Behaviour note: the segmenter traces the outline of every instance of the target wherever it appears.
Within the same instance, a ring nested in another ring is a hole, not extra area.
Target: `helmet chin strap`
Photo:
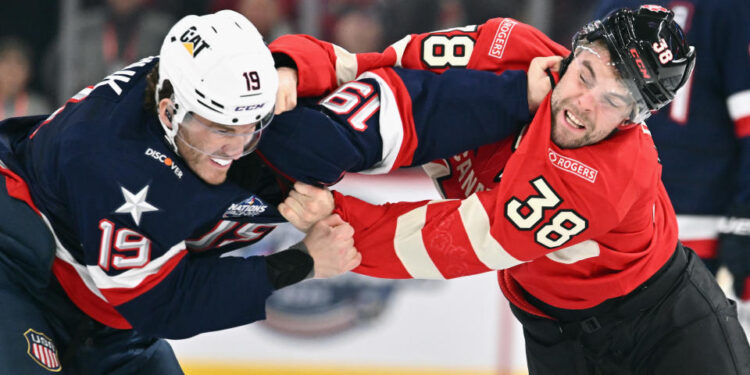
[[[558,77],[558,80],[562,78],[563,75],[566,71],[573,58],[574,53],[572,52],[561,61]],[[552,89],[554,89],[557,83],[552,72],[550,68],[547,68],[545,71],[550,81]]]
[[[160,116],[157,116],[159,121],[163,128],[165,132],[164,137],[167,143],[174,152],[179,156],[181,156],[178,150],[176,143],[176,136],[179,125],[170,119],[169,118],[172,128],[170,129]],[[171,130],[174,129],[174,131]]]
[[[174,95],[170,99],[173,104],[165,109],[164,115],[169,121],[171,126],[167,125],[162,119],[159,113],[157,113],[157,117],[164,131],[164,137],[170,147],[176,154],[181,156],[176,143],[176,139],[179,128],[179,123],[184,119],[184,115],[182,116],[178,113],[179,109],[179,106],[176,101]],[[161,81],[157,86],[157,92],[161,88],[162,84]],[[157,112],[158,110],[158,105],[159,101],[156,95],[157,103]]]
[[[569,55],[562,60],[561,63],[559,73],[559,77],[561,78],[566,71],[572,60],[574,56],[574,51],[571,51]]]
[[[550,81],[551,87],[553,89],[555,88],[556,84],[556,82],[553,74],[550,68],[547,68],[545,71]]]

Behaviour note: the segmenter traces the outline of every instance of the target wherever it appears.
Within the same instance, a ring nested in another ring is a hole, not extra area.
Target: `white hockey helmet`
[[[247,18],[232,10],[223,10],[216,13],[202,16],[190,15],[183,18],[172,27],[165,38],[160,51],[159,78],[156,93],[158,104],[158,94],[165,80],[169,80],[174,92],[174,104],[171,129],[162,123],[168,141],[176,151],[175,137],[181,124],[191,112],[211,121],[227,126],[256,124],[252,149],[246,150],[245,155],[254,149],[261,132],[271,121],[273,117],[278,81],[273,59],[259,32]]]

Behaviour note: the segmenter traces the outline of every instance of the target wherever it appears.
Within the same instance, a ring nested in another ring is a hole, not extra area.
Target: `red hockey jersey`
[[[467,181],[476,179],[474,191],[480,184],[490,189],[476,192],[466,189],[450,195],[461,200],[389,204],[376,206],[336,193],[337,212],[355,227],[355,244],[363,255],[362,265],[355,271],[373,276],[392,278],[451,278],[499,269],[499,283],[510,301],[532,312],[540,313],[525,303],[518,290],[519,286],[546,303],[560,308],[581,309],[592,307],[608,299],[627,294],[654,274],[672,254],[677,242],[676,222],[671,204],[660,181],[661,168],[648,130],[644,125],[625,131],[597,144],[577,149],[562,150],[550,141],[550,110],[548,99],[539,110],[528,130],[519,140],[518,148],[510,155],[511,143],[505,142],[493,155],[481,155],[472,151],[455,157],[447,168],[457,188],[461,180],[468,189]]]

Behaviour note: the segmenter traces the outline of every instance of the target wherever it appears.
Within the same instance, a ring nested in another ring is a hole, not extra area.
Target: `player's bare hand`
[[[297,92],[298,74],[296,69],[285,67],[277,67],[278,81],[279,86],[276,97],[276,101],[275,114],[280,114],[295,108],[297,103]]]
[[[551,56],[549,57],[536,57],[531,62],[527,73],[528,81],[527,93],[529,105],[529,109],[532,114],[535,113],[541,103],[552,88],[550,80],[546,70],[558,72],[563,58],[559,56]]]
[[[354,229],[337,214],[332,214],[314,224],[303,241],[314,261],[314,278],[327,278],[339,275],[349,271],[358,266],[361,261],[361,255],[355,248],[353,239]]]
[[[301,231],[306,232],[318,221],[332,213],[334,208],[334,201],[332,193],[326,188],[320,188],[300,182],[296,182],[288,197],[277,207],[282,216]]]

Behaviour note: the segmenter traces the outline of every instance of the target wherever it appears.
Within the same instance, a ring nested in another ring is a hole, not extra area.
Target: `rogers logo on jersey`
[[[182,171],[176,164],[173,160],[162,153],[158,151],[154,150],[150,148],[146,148],[145,155],[149,156],[169,167],[178,178],[181,179],[183,175]]]
[[[517,22],[511,19],[505,18],[500,24],[493,40],[493,42],[488,55],[501,60],[506,46],[510,37],[511,32]]]
[[[574,159],[561,155],[550,149],[548,151],[548,156],[551,163],[556,167],[578,176],[594,184],[598,171]]]

